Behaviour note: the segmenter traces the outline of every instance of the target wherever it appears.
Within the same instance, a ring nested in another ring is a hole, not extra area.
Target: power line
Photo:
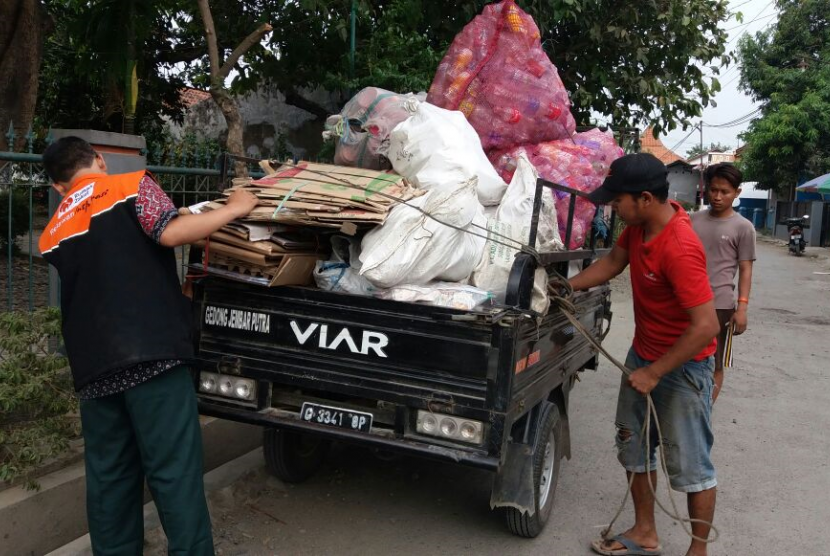
[[[692,128],[692,130],[687,135],[676,144],[658,158],[661,159],[667,155],[674,152],[678,148],[689,139],[690,136],[696,132],[699,128],[698,124]]]
[[[760,107],[749,113],[737,118],[730,121],[718,124],[709,124],[704,122],[703,125],[707,127],[714,128],[726,128],[735,127],[743,124],[752,119],[756,115],[761,112],[762,108]]]
[[[712,75],[711,77],[716,77],[720,80],[724,79],[727,75],[736,69],[740,68],[740,63],[736,63],[730,67],[722,74],[720,74],[716,76]]]
[[[737,9],[755,0],[746,0],[740,4],[731,8],[729,12],[734,14]]]
[[[728,32],[747,26],[757,21],[777,16],[778,14],[774,13],[761,17],[761,14],[773,4],[774,0],[768,4],[750,21],[745,23],[725,30]],[[723,79],[731,72],[740,67],[738,62],[727,69],[724,73],[717,76],[719,79]],[[747,31],[745,31],[740,34],[733,37],[726,42],[724,46],[728,46],[732,42],[747,33]],[[770,22],[758,31],[762,31],[775,22]],[[749,0],[737,6],[740,7],[754,0]],[[710,75],[710,77],[715,77],[714,75]]]
[[[729,32],[749,25],[754,22],[759,20],[766,19],[777,16],[777,13],[772,13],[774,14],[770,14],[763,17],[757,17],[748,23],[738,25],[734,27],[724,30],[728,32]]]
[[[758,20],[761,16],[768,8],[774,4],[774,0],[772,0],[751,20],[747,23],[732,29],[732,30],[736,29],[740,27],[745,27],[753,23]],[[748,31],[744,30],[741,34],[737,35],[731,39],[726,43],[727,45],[736,39],[744,35]]]
[[[722,85],[722,89],[730,85],[735,81],[740,78],[740,74],[738,74],[735,76],[726,83]]]

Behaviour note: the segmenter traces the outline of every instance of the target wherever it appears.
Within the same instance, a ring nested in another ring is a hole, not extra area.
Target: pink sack
[[[417,97],[411,94],[402,95],[374,87],[366,87],[356,94],[344,107],[340,114],[329,117],[326,123],[327,130],[336,138],[334,163],[340,165],[379,170],[392,168],[387,157],[390,133],[394,127],[411,116],[418,103]]]
[[[623,154],[622,149],[617,146],[612,135],[595,129],[584,133],[576,133],[572,139],[566,139],[533,145],[527,145],[504,151],[490,152],[490,159],[500,176],[507,181],[511,179],[519,152],[524,151],[543,179],[588,193],[599,187],[607,174],[611,163]],[[586,199],[578,198],[576,202],[570,243],[567,247],[572,250],[582,247],[589,233],[596,207]],[[560,234],[564,240],[566,234],[570,195],[554,190]]]
[[[490,4],[457,35],[439,66],[426,101],[446,109],[462,111],[478,133],[485,151],[510,148],[517,145],[555,140],[571,136],[575,129],[575,122],[570,112],[570,100],[556,69],[542,49],[539,31],[533,19],[511,0]]]

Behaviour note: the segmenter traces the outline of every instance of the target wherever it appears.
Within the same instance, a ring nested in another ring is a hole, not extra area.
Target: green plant
[[[779,16],[774,24],[752,36],[746,34],[738,43],[741,89],[759,104],[759,113],[740,137],[747,143],[739,164],[746,180],[757,181],[760,189],[772,189],[784,196],[789,195],[790,188],[807,179],[830,172],[830,25],[826,16],[830,11],[830,0],[776,1]]]
[[[66,358],[56,353],[53,348],[61,333],[61,318],[58,309],[48,308],[29,313],[21,312],[0,313],[0,481],[10,482],[22,479],[27,489],[40,488],[32,475],[40,464],[67,451],[71,439],[79,435],[78,401],[74,393]]]
[[[683,209],[688,213],[693,213],[696,209],[696,205],[693,203],[686,201],[681,200],[677,200],[678,204],[680,204]]]
[[[26,233],[29,229],[29,209],[28,192],[18,190],[13,192],[12,199],[12,220],[11,233],[9,233],[9,188],[4,191],[0,192],[0,248],[5,250],[11,241],[14,245],[14,239]],[[17,250],[16,243],[13,248]]]

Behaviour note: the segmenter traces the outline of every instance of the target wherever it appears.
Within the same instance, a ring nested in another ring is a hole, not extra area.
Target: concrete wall
[[[813,202],[811,207],[810,216],[811,224],[807,240],[809,246],[818,247],[822,245],[822,236],[825,234],[822,226],[823,222],[823,212],[824,202]]]
[[[285,140],[288,150],[295,156],[304,157],[317,155],[322,145],[322,135],[324,122],[305,110],[286,104],[284,94],[265,85],[253,92],[237,97],[244,128],[243,138],[247,156],[257,157],[266,152],[270,152],[280,137]],[[224,117],[214,102],[208,99],[193,106],[187,111],[182,126],[170,121],[167,126],[174,138],[179,138],[191,132],[200,138],[224,141],[227,133],[227,128]],[[319,89],[301,91],[304,97],[322,106],[332,114],[339,113],[341,101],[340,95]]]
[[[146,169],[146,158],[140,154],[141,150],[146,148],[146,142],[143,136],[139,136],[85,129],[56,129],[51,132],[56,140],[68,136],[76,136],[89,142],[97,151],[101,153],[106,162],[109,173],[114,174],[131,172]]]
[[[696,199],[696,195],[699,185],[699,174],[693,170],[677,167],[671,167],[668,173],[668,179],[670,187],[670,198],[690,203],[694,203]]]
[[[809,246],[818,247],[822,245],[822,237],[825,232],[822,227],[823,213],[824,202],[815,201],[811,203],[809,214],[810,218],[809,228],[805,228],[805,239]],[[786,226],[778,223],[779,218],[775,213],[774,218],[775,225],[774,232],[774,237],[787,241],[789,240],[789,234]]]

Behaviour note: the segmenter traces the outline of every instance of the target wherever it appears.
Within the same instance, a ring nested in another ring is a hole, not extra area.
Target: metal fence
[[[781,225],[785,225],[788,218],[799,218],[805,215],[810,215],[812,205],[812,201],[778,201],[776,209],[777,219],[777,224]],[[810,228],[810,223],[809,219],[804,222],[803,228]]]
[[[29,133],[26,144],[27,152],[0,152],[0,246],[4,251],[0,268],[0,291],[4,297],[5,310],[32,310],[38,307],[59,305],[59,292],[57,275],[42,258],[38,249],[38,240],[59,200],[42,166],[42,155],[33,153],[33,139]],[[164,156],[159,153],[147,153],[152,161],[154,156],[164,165],[151,165],[147,167],[177,207],[187,206],[216,197],[232,174],[225,155],[213,156],[198,150],[177,149],[173,156]],[[183,261],[187,261],[187,246],[177,249],[177,258],[180,262],[180,277],[184,279]],[[184,163],[200,163],[206,167],[176,166]],[[251,175],[257,177],[263,174],[251,167]],[[8,144],[15,144],[12,137]]]

